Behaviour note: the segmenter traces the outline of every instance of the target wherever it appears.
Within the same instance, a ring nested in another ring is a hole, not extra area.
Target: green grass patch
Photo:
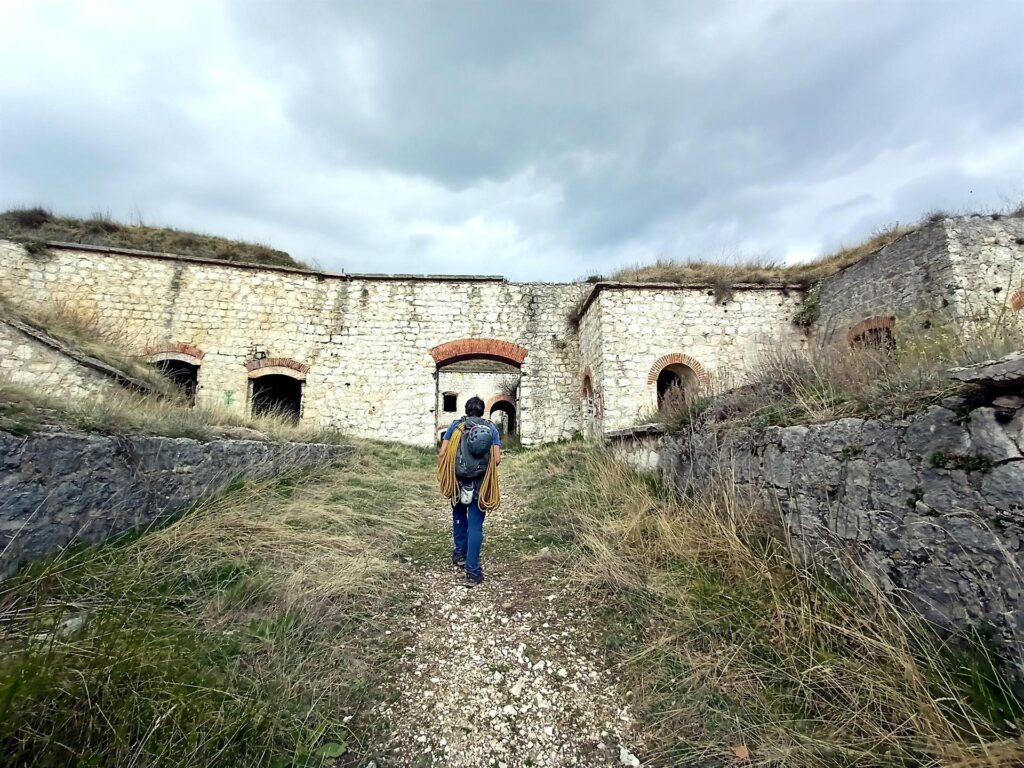
[[[332,766],[339,757],[373,758],[384,727],[371,708],[389,694],[384,684],[401,652],[401,633],[383,633],[415,597],[400,577],[400,555],[410,541],[423,536],[424,511],[436,501],[430,452],[365,442],[347,464],[315,473],[262,482],[242,482],[163,529],[69,552],[28,566],[0,588],[0,764],[42,766],[188,765],[193,766]],[[379,500],[352,493],[369,485],[388,492]]]

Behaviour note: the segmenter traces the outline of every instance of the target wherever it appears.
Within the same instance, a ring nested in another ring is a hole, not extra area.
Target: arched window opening
[[[665,367],[658,373],[656,381],[657,403],[659,410],[666,411],[686,406],[698,390],[700,383],[698,373],[687,365],[680,363],[675,363]]]
[[[198,381],[199,365],[176,359],[169,358],[155,361],[154,366],[162,373],[177,387],[190,405],[194,405]]]
[[[887,351],[893,351],[896,346],[895,338],[892,329],[888,327],[877,327],[867,329],[862,332],[851,337],[850,342],[851,347],[857,349],[873,349]]]
[[[489,415],[490,420],[496,425],[502,435],[515,435],[517,427],[516,422],[516,408],[512,403],[506,400],[499,400],[491,407]]]
[[[872,349],[886,351],[893,351],[896,346],[894,331],[895,317],[879,315],[867,318],[850,327],[847,333],[847,340],[852,349]]]
[[[580,391],[583,405],[584,416],[588,419],[594,419],[597,415],[597,406],[591,377],[588,371],[584,375]]]
[[[254,416],[271,416],[283,418],[297,423],[301,415],[303,382],[291,376],[280,374],[267,374],[251,380],[251,411]]]
[[[1018,289],[1011,295],[1009,303],[1010,306],[1013,311],[1019,311],[1024,310],[1024,287]]]

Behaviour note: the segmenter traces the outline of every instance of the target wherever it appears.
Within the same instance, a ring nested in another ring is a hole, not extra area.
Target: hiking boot
[[[451,559],[452,566],[459,568],[464,568],[466,563],[467,558],[466,554],[462,553],[453,553]]]
[[[466,572],[464,586],[467,588],[472,588],[483,583],[484,577],[482,573],[476,574]]]

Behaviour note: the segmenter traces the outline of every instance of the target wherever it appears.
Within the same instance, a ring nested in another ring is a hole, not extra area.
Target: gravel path
[[[406,650],[404,669],[396,685],[401,697],[379,713],[391,723],[392,738],[385,762],[391,766],[432,766],[517,768],[521,766],[638,766],[628,701],[605,670],[589,620],[547,557],[518,558],[509,542],[517,535],[518,500],[504,489],[503,507],[487,517],[483,559],[488,581],[472,590],[464,588],[460,573],[440,562],[417,570],[423,594],[407,627],[414,641]],[[447,507],[437,511],[436,525],[440,536],[450,523]]]

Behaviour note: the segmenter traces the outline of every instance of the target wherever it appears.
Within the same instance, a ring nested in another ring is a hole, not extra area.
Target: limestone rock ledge
[[[203,442],[192,439],[149,436],[112,436],[72,432],[54,429],[20,437],[0,430],[0,578],[10,575],[21,562],[50,554],[74,542],[95,544],[119,533],[160,524],[240,477],[268,477],[285,471],[330,463],[352,452],[351,446],[221,439]]]
[[[958,630],[972,625],[990,631],[998,648],[1024,678],[1024,406],[1024,399],[1003,397],[997,402],[967,412],[934,405],[906,419],[843,419],[827,423],[756,430],[728,428],[672,436],[647,434],[609,441],[612,452],[641,469],[656,453],[658,472],[684,494],[725,478],[742,493],[753,494],[782,519],[798,560],[832,571],[840,558],[850,561],[877,587],[941,627]]]

